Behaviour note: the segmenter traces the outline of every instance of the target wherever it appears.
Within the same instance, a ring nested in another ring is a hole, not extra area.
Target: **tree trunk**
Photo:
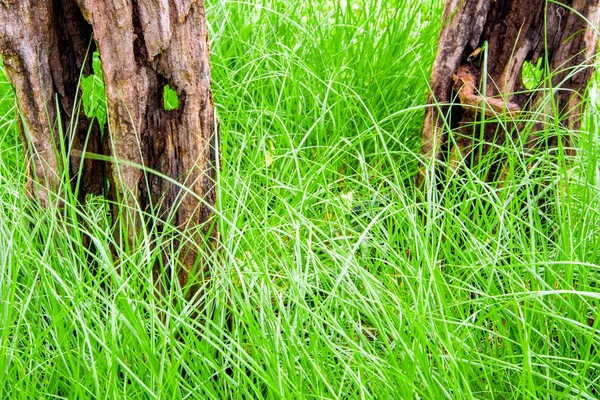
[[[100,152],[100,131],[98,125],[90,126],[90,120],[83,112],[77,113],[74,107],[78,91],[78,82],[81,71],[87,75],[91,70],[91,58],[86,58],[91,35],[91,27],[83,20],[74,0],[55,1],[39,0],[18,0],[0,2],[0,48],[7,76],[14,86],[19,108],[23,115],[26,126],[21,129],[23,142],[28,159],[28,191],[38,199],[42,206],[48,206],[49,191],[56,192],[60,189],[59,162],[56,151],[61,145],[74,150],[73,154],[84,151]],[[80,180],[84,192],[100,194],[103,187],[101,169],[103,164],[88,159],[84,164]],[[72,156],[70,166],[61,166],[75,172],[80,170],[80,156]],[[67,127],[71,119],[78,119],[78,123],[71,136],[60,137],[68,132]],[[57,126],[57,118],[60,114],[61,126]],[[58,108],[55,102],[58,97]]]
[[[102,62],[111,134],[109,151],[118,161],[110,167],[112,197],[125,200],[130,206],[145,209],[162,218],[170,215],[172,223],[179,227],[186,227],[205,224],[205,233],[214,238],[218,230],[208,224],[216,198],[214,187],[216,179],[215,163],[217,159],[213,100],[210,88],[211,80],[204,1],[183,1],[159,2],[155,0],[119,0],[115,1],[77,0],[86,19],[92,26]],[[179,281],[184,284],[197,259],[193,246],[188,246],[182,257],[183,268],[178,269]],[[166,84],[176,90],[179,100],[179,108],[167,111],[164,106],[163,94]],[[143,165],[172,178],[190,190],[196,197],[156,175],[145,174],[137,167],[120,161]],[[133,223],[128,235],[135,233],[137,221]]]
[[[79,168],[80,156],[84,151],[111,156],[116,161],[107,165],[108,196],[135,208],[139,207],[159,218],[169,218],[170,222],[181,228],[201,225],[209,241],[216,240],[217,228],[210,224],[215,200],[217,149],[206,24],[204,2],[187,0],[158,1],[154,0],[15,0],[4,0],[0,5],[0,48],[9,79],[13,82],[26,125],[23,134],[27,154],[33,161],[28,171],[32,191],[44,206],[48,203],[47,189],[56,190],[61,183],[56,173],[60,163],[51,144],[68,145],[69,138],[60,137],[52,125],[60,114],[63,124],[73,115],[79,72],[90,73],[91,55],[84,61],[92,33],[101,58],[107,103],[110,135],[105,135],[103,145],[96,126],[88,138],[89,119],[81,113],[76,135],[72,140],[71,174],[74,178]],[[87,159],[83,167],[81,193],[101,193],[105,185],[101,163]],[[201,261],[193,246],[186,246],[177,274],[182,285],[188,281],[190,271]],[[165,110],[163,92],[166,85],[178,91],[179,107],[173,110]],[[131,221],[124,239],[131,240],[143,221]],[[177,182],[187,190],[152,173],[144,173],[140,166],[157,171]],[[54,106],[55,94],[59,96],[59,109]],[[118,218],[116,205],[113,210],[113,219]]]
[[[536,64],[541,57],[546,60],[551,78],[551,87],[556,90],[555,101],[559,115],[569,129],[579,129],[582,96],[593,71],[592,65],[597,51],[598,37],[597,27],[600,23],[600,6],[597,0],[562,0],[557,3],[542,0],[447,0],[443,15],[443,27],[440,35],[437,56],[432,69],[430,84],[431,90],[424,122],[422,154],[428,160],[440,160],[454,170],[458,165],[472,166],[493,147],[506,145],[506,130],[493,123],[485,123],[482,148],[475,152],[475,135],[479,138],[479,125],[476,132],[473,123],[484,116],[518,122],[525,120],[525,115],[539,107],[549,87],[534,92],[525,90],[522,79],[522,69],[526,61]],[[441,173],[439,166],[435,169],[423,167],[416,181],[421,184],[430,172]],[[498,179],[500,160],[485,177],[489,180]],[[532,148],[535,144],[535,138],[513,138],[522,141]],[[540,122],[536,128],[540,131],[543,127]]]

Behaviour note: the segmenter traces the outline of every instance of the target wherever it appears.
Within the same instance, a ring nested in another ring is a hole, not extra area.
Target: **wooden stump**
[[[72,179],[77,178],[83,151],[112,157],[115,161],[107,164],[84,158],[81,191],[82,200],[87,193],[101,194],[105,188],[104,175],[108,178],[109,198],[122,201],[135,209],[140,208],[159,218],[169,217],[170,222],[181,228],[203,225],[209,241],[215,241],[218,232],[212,221],[215,199],[216,166],[218,156],[205,10],[203,1],[169,0],[6,0],[0,3],[0,47],[8,77],[14,85],[25,125],[22,130],[27,156],[31,163],[28,169],[30,191],[44,206],[48,204],[48,190],[60,190],[58,147],[73,148],[69,169]],[[82,112],[78,114],[79,124],[73,137],[60,137],[56,122],[59,115],[64,127],[74,114],[80,72],[90,74],[92,53],[87,53],[92,33],[95,47],[100,53],[107,101],[110,135],[105,135],[102,144],[98,127],[93,126],[88,137],[89,120]],[[181,267],[177,272],[181,285],[185,285],[193,268],[198,267],[198,253],[191,248],[182,250]],[[177,91],[179,108],[171,110],[164,109],[163,93],[167,85]],[[132,220],[125,235],[130,241],[144,220]],[[146,169],[156,170],[159,174],[143,173]],[[167,176],[178,184],[162,178],[160,174]],[[117,217],[115,205],[112,218]],[[60,103],[55,107],[56,95]]]
[[[431,91],[426,112],[422,137],[422,154],[427,161],[439,160],[453,168],[458,164],[469,166],[477,164],[479,155],[485,155],[492,145],[503,147],[506,143],[505,130],[492,123],[486,123],[483,135],[483,150],[474,152],[474,124],[486,109],[486,115],[498,116],[502,119],[513,120],[536,108],[547,92],[543,87],[538,93],[525,90],[522,80],[522,70],[525,62],[536,64],[542,57],[547,60],[553,89],[559,88],[554,97],[561,117],[569,129],[579,129],[582,96],[591,76],[598,43],[597,29],[600,24],[600,5],[598,1],[576,0],[564,0],[557,3],[540,0],[447,0],[443,15],[443,27],[440,34],[437,56],[433,66],[430,83]],[[417,179],[420,186],[430,172],[440,173],[438,168],[422,168]],[[499,163],[486,175],[488,180],[497,179]],[[516,138],[533,144],[535,140],[528,138]]]

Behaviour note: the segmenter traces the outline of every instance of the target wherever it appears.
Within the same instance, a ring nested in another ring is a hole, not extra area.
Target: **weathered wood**
[[[437,56],[432,69],[430,85],[431,91],[428,103],[434,105],[427,109],[424,122],[422,154],[426,160],[439,160],[448,163],[451,168],[461,163],[471,165],[478,162],[476,153],[486,154],[492,144],[502,146],[506,143],[505,130],[490,122],[485,126],[483,152],[473,152],[473,123],[484,108],[491,114],[518,118],[518,111],[534,110],[548,93],[542,89],[535,93],[525,91],[522,80],[522,68],[526,61],[536,63],[542,57],[548,57],[553,89],[561,88],[556,95],[556,103],[561,116],[570,129],[578,129],[582,96],[593,71],[591,67],[597,50],[598,40],[597,28],[600,22],[600,5],[598,1],[566,0],[558,4],[542,0],[448,0],[445,6]],[[431,168],[423,167],[417,179],[418,184],[422,184]],[[487,65],[479,51],[487,43]],[[492,170],[487,178],[494,179],[497,171]],[[482,87],[483,77],[487,85]]]
[[[26,127],[21,133],[28,160],[28,190],[44,206],[48,205],[49,197],[48,190],[56,191],[60,190],[60,180],[57,174],[58,161],[55,150],[61,145],[82,151],[90,126],[90,121],[83,112],[75,114],[74,109],[75,100],[78,93],[78,82],[81,71],[88,73],[91,68],[91,62],[86,56],[91,35],[91,29],[82,16],[73,0],[56,1],[32,0],[6,1],[0,2],[0,48],[7,76],[15,88],[19,109],[22,113]],[[97,162],[88,161],[83,169],[81,184],[90,193],[100,193],[103,185],[96,170],[102,166]],[[99,131],[97,125],[92,127],[87,151],[97,150]],[[73,117],[80,122],[70,133],[66,128]],[[70,168],[78,172],[80,159],[73,156]],[[57,115],[61,115],[62,127],[56,125]],[[61,134],[72,133],[70,137],[60,137]],[[58,110],[55,104],[58,96]]]
[[[110,147],[112,155],[118,160],[145,166],[168,176],[188,188],[203,201],[156,175],[144,175],[138,166],[116,162],[111,168],[111,187],[117,191],[112,195],[126,200],[131,206],[149,210],[151,204],[160,217],[172,216],[171,222],[180,227],[196,226],[205,223],[205,233],[215,237],[217,230],[207,224],[213,214],[212,207],[215,202],[216,161],[214,116],[205,11],[203,1],[182,1],[160,2],[153,0],[119,0],[112,2],[85,0],[77,0],[85,16],[92,26],[102,61],[111,137]],[[178,272],[181,284],[185,283],[197,257],[195,251],[186,251],[182,261],[183,267]],[[179,108],[175,110],[164,110],[163,91],[166,84],[178,92]],[[130,234],[137,229],[132,227]]]
[[[209,51],[204,2],[200,0],[0,0],[0,47],[9,77],[15,86],[18,100],[25,119],[24,135],[28,134],[26,153],[33,159],[30,176],[37,172],[37,180],[31,179],[41,203],[46,206],[49,197],[44,187],[56,190],[60,183],[55,173],[60,165],[51,144],[72,144],[75,150],[70,169],[74,179],[80,167],[81,150],[110,156],[116,161],[106,166],[110,198],[124,200],[129,206],[153,213],[158,219],[167,219],[179,228],[203,225],[205,237],[214,242],[218,231],[212,222],[215,192],[217,152],[209,57]],[[101,144],[97,126],[87,135],[90,122],[83,114],[77,115],[80,124],[73,138],[61,138],[53,125],[59,115],[64,122],[72,117],[80,70],[89,73],[91,56],[84,62],[92,33],[101,58],[107,104],[110,133]],[[83,167],[81,193],[101,193],[104,186],[102,164],[87,158]],[[182,285],[188,281],[189,274],[199,261],[193,245],[183,252],[178,277]],[[177,91],[180,106],[174,110],[165,110],[162,94],[166,85]],[[129,226],[125,239],[130,240],[145,221],[135,220]],[[176,185],[156,174],[144,173],[140,166],[155,170],[180,184]],[[56,94],[60,99],[58,111],[53,105]],[[86,138],[89,146],[83,149]]]

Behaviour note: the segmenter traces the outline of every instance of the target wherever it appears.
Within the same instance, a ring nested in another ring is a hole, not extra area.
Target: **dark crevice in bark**
[[[148,57],[146,45],[144,37],[144,33],[140,19],[139,15],[139,11],[138,0],[132,0],[132,23],[134,34],[133,48],[135,56],[136,63],[139,68],[143,68],[147,65],[148,61]]]

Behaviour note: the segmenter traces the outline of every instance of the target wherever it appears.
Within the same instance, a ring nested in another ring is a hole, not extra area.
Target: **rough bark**
[[[59,184],[56,174],[58,162],[50,143],[64,141],[51,126],[59,114],[64,119],[72,114],[79,71],[89,72],[90,62],[82,64],[92,32],[101,57],[107,102],[110,136],[105,135],[104,145],[94,134],[87,140],[94,145],[84,150],[111,156],[116,161],[107,165],[109,198],[125,201],[129,206],[142,209],[181,228],[202,225],[208,240],[214,241],[218,230],[210,224],[215,200],[215,191],[217,152],[207,32],[204,2],[199,0],[17,0],[13,3],[2,0],[0,4],[0,18],[6,22],[0,28],[0,47],[9,77],[15,86],[18,99],[31,140],[27,141],[27,154],[34,160],[30,175],[37,171],[37,197],[46,205],[48,196],[43,187],[56,188]],[[104,187],[102,163],[85,160],[82,193],[100,193]],[[185,246],[177,274],[181,284],[185,284],[199,260],[193,246]],[[177,91],[180,106],[174,110],[164,110],[163,91],[166,84]],[[140,166],[157,171],[184,186],[186,191],[153,173],[144,173]],[[130,223],[125,239],[130,240],[144,221],[137,220]],[[87,133],[90,120],[79,114],[79,131]],[[75,151],[70,171],[75,178],[79,165],[79,152]],[[75,148],[81,150],[87,136],[76,136],[73,141]],[[59,94],[61,110],[53,108],[54,96]],[[86,180],[88,168],[95,180]]]
[[[558,90],[555,96],[559,115],[570,129],[579,129],[582,96],[593,71],[591,67],[597,50],[598,40],[597,28],[600,23],[600,5],[598,1],[580,0],[564,0],[557,3],[541,0],[448,0],[445,6],[436,59],[433,66],[430,83],[431,93],[428,102],[432,106],[427,109],[424,122],[422,153],[426,159],[444,161],[453,169],[458,164],[474,165],[478,162],[477,157],[488,152],[492,145],[504,146],[506,139],[505,130],[492,123],[486,123],[482,151],[474,152],[473,123],[485,109],[487,115],[500,116],[506,119],[519,118],[539,106],[547,92],[541,89],[537,93],[525,91],[522,80],[522,68],[526,61],[536,64],[540,57],[547,57],[553,88]],[[422,168],[417,180],[420,185],[432,169]],[[498,177],[497,167],[486,176],[490,180]],[[480,49],[487,43],[487,65]],[[482,87],[483,77],[487,85]]]
[[[112,196],[126,200],[129,205],[152,211],[159,217],[171,216],[171,222],[180,227],[205,224],[205,233],[214,236],[218,230],[205,223],[211,219],[215,199],[216,161],[214,116],[205,11],[203,1],[117,0],[113,2],[85,0],[77,0],[86,19],[92,26],[102,62],[111,134],[110,149],[117,162],[113,164],[110,173],[115,191]],[[191,250],[184,253],[183,266],[178,272],[181,284],[185,283],[197,257],[196,251]],[[163,91],[166,84],[177,91],[180,106],[175,110],[164,110]],[[196,197],[154,174],[143,174],[139,167],[119,161],[139,164],[167,175],[189,189]],[[129,236],[138,228],[132,225]]]
[[[20,0],[0,2],[0,48],[6,72],[15,89],[19,107],[25,122],[22,132],[23,143],[28,157],[28,190],[44,206],[48,206],[49,196],[48,191],[60,191],[60,180],[57,174],[59,161],[55,151],[61,144],[74,150],[73,154],[83,151],[97,152],[99,148],[100,134],[97,124],[90,128],[90,120],[82,113],[73,108],[78,94],[78,81],[81,72],[89,73],[92,61],[86,58],[92,30],[83,19],[74,1]],[[86,192],[99,194],[103,187],[98,170],[102,168],[100,163],[90,160],[85,162],[79,182]],[[73,155],[69,168],[74,172],[80,170],[80,157]],[[71,132],[66,128],[72,119],[78,119],[78,124]],[[56,124],[59,114],[62,126]],[[85,150],[86,137],[88,145]]]

